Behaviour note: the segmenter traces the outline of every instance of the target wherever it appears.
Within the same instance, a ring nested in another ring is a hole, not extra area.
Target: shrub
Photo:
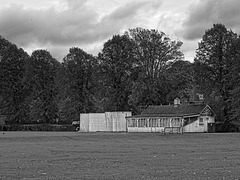
[[[0,131],[76,131],[76,127],[72,126],[74,125],[67,125],[49,124],[31,124],[19,125],[14,124],[10,125],[4,125],[0,126]]]

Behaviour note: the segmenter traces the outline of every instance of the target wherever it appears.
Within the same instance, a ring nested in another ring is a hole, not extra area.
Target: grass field
[[[199,179],[230,179],[240,179],[240,134],[174,134],[164,135],[149,133],[88,133],[66,132],[5,132],[4,134],[0,131],[0,179],[24,179],[43,180],[48,179],[52,180],[79,179],[99,179],[103,180],[112,179],[124,179],[128,180],[137,179],[177,179],[181,180],[186,179],[192,180]]]

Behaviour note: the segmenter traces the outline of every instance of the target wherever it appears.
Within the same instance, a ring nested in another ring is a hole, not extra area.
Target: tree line
[[[194,62],[184,61],[184,56],[180,49],[182,42],[172,40],[164,33],[157,30],[137,28],[128,30],[122,35],[113,35],[109,40],[105,42],[101,51],[96,57],[77,47],[70,48],[68,53],[60,63],[46,50],[36,50],[30,55],[7,40],[0,36],[0,114],[5,116],[8,124],[49,123],[69,123],[79,119],[79,114],[83,113],[111,111],[131,111],[136,114],[149,105],[171,104],[174,98],[179,97],[184,103],[191,101],[194,89],[198,88],[203,92],[205,102],[209,104],[215,112],[217,121],[221,121],[227,128],[239,122],[240,112],[240,71],[240,40],[239,35],[228,29],[222,24],[214,24],[212,28],[206,31],[198,45]]]

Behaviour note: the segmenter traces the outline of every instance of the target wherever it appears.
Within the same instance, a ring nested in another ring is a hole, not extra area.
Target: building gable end
[[[206,105],[206,107],[201,111],[200,116],[215,116],[215,114],[210,107],[211,106]]]

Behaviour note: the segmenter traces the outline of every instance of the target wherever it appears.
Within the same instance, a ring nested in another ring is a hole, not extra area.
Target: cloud
[[[114,20],[129,18],[133,17],[135,14],[136,16],[136,14],[139,9],[140,8],[145,5],[146,2],[142,1],[138,2],[134,1],[136,2],[127,3],[123,6],[121,6],[118,8],[113,12],[109,15],[110,18]]]
[[[180,12],[166,12],[168,13],[164,13],[159,16],[159,20],[157,30],[158,28],[161,32],[162,31],[168,35],[175,38],[181,37],[181,35],[180,31],[182,27],[182,23],[184,19],[184,14]]]
[[[5,6],[0,9],[0,32],[3,37],[20,46],[29,50],[32,47],[46,47],[46,49],[50,49],[54,54],[52,55],[59,57],[59,54],[63,56],[63,48],[68,49],[73,46],[77,46],[84,49],[83,47],[93,47],[95,43],[99,44],[99,42],[103,41],[115,34],[127,29],[137,24],[144,15],[145,17],[144,9],[148,9],[149,12],[156,12],[157,8],[161,6],[162,1],[154,0],[124,1],[120,3],[118,7],[114,9],[109,13],[102,12],[100,15],[99,12],[95,11],[94,6],[89,6],[88,3],[92,0],[63,0],[61,1],[55,1],[58,3],[48,8],[40,9],[26,7],[22,5],[10,4],[12,5]]]
[[[240,13],[239,9],[240,5],[240,1],[238,0],[227,0],[229,1],[223,0],[199,0],[189,8],[188,18],[186,20],[183,24],[183,37],[186,39],[192,40],[201,38],[204,33],[207,29],[211,28],[214,23],[220,23],[224,24],[227,28],[229,28],[238,33],[240,32],[240,27],[239,23],[240,19]]]
[[[123,30],[128,30],[129,28],[138,27],[140,23],[142,26],[140,27],[144,26],[146,17],[151,17],[151,14],[155,12],[161,5],[161,1],[153,0],[140,0],[136,1],[131,1],[117,8],[109,14],[103,17],[103,18],[100,24],[98,24],[98,28],[100,29],[104,28],[106,33],[110,34],[112,35],[120,32]]]
[[[69,9],[65,11],[61,12],[56,11],[53,7],[46,10],[25,9],[23,6],[16,5],[12,5],[5,9],[1,10],[0,17],[0,32],[3,32],[3,36],[8,39],[17,41],[21,46],[25,46],[29,44],[34,42],[43,44],[50,43],[56,44],[67,43],[67,44],[73,41],[85,40],[86,33],[88,29],[92,29],[95,19],[97,15],[93,12],[83,8],[83,6],[80,12],[79,9],[82,7],[78,6],[78,11],[73,11],[73,9]],[[91,39],[88,40],[91,41]]]

